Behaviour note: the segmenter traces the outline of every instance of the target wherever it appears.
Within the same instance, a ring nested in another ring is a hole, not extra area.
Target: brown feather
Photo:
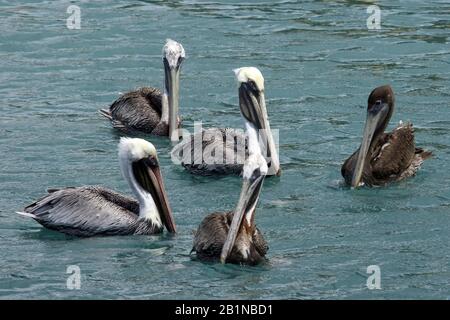
[[[200,225],[195,235],[193,247],[191,252],[195,252],[198,258],[204,260],[218,260],[227,237],[230,225],[233,218],[233,212],[216,212],[206,216]],[[234,247],[227,261],[233,263],[254,265],[260,262],[264,257],[268,250],[268,245],[258,228],[254,225],[249,228],[242,228],[238,236]],[[250,242],[250,253],[247,258],[244,258],[237,248],[241,242]]]
[[[372,149],[370,158],[364,167],[362,181],[366,185],[370,186],[377,185],[384,185],[390,182],[402,180],[415,174],[424,160],[430,158],[432,153],[415,147],[413,124],[410,123],[399,126],[390,133],[382,133],[372,144]],[[355,168],[359,150],[358,150],[344,162],[341,171],[343,176],[347,184],[350,184]]]
[[[168,135],[168,124],[162,123],[161,121],[162,103],[162,94],[160,90],[152,87],[143,87],[124,94],[111,104],[109,111],[110,118],[114,128],[127,132],[132,131],[139,131],[159,135]],[[105,117],[105,112],[101,112]]]

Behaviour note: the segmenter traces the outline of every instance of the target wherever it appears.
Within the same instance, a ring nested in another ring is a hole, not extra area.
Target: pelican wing
[[[269,249],[269,247],[259,228],[255,227],[255,229],[254,233],[252,237],[254,245],[256,250],[261,257],[264,257]]]
[[[195,234],[192,252],[196,252],[197,257],[201,259],[212,260],[217,259],[221,256],[222,249],[226,240],[233,217],[234,213],[231,211],[228,212],[220,213],[213,213],[204,218]],[[267,243],[259,229],[255,226],[251,239],[250,254],[247,260],[242,260],[240,255],[237,254],[230,256],[230,261],[233,261],[254,264],[261,260],[265,255],[269,249]]]
[[[26,207],[24,211],[45,227],[72,235],[83,236],[120,234],[132,234],[136,227],[139,209],[139,205],[137,201],[133,199],[104,188],[95,186],[89,186],[76,188],[52,189],[51,193],[32,204]]]
[[[248,144],[246,136],[242,132],[229,128],[210,128],[201,132],[191,136],[174,147],[172,151],[172,156],[178,159],[187,170],[194,174],[202,175],[225,174],[240,174],[242,170],[245,159],[248,153]]]
[[[200,258],[217,258],[220,256],[224,242],[225,242],[233,214],[231,211],[226,213],[212,213],[205,217],[201,223],[195,235],[192,251],[196,253]]]
[[[371,162],[372,166],[373,176],[377,179],[382,180],[386,180],[398,178],[403,172],[409,168],[414,160],[416,151],[414,139],[414,132],[412,124],[401,125],[395,129],[390,133],[383,136],[374,150],[374,154]]]
[[[114,126],[120,129],[128,129],[141,131],[151,133],[160,121],[162,109],[162,95],[159,89],[148,87],[143,87],[136,90],[124,94],[114,101],[110,107],[110,113],[112,120]]]

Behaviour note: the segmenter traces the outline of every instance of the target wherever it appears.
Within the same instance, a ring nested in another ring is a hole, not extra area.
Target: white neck
[[[162,106],[161,119],[160,121],[167,124],[169,123],[169,112],[168,99],[168,95],[166,90],[164,90],[164,92],[162,96]]]
[[[259,142],[259,133],[252,123],[251,123],[247,121],[246,120],[245,125],[248,137],[248,144],[249,154],[262,154],[261,149]]]
[[[253,124],[247,121],[245,122],[248,138],[248,145],[249,155],[257,155],[255,154],[262,156],[261,148],[259,142],[259,133],[258,131]],[[252,218],[256,206],[257,200],[252,207],[245,214],[245,218],[248,225],[251,226]]]
[[[168,93],[167,82],[168,80],[167,73],[164,66],[164,92],[162,96],[162,105],[161,118],[161,122],[169,124],[169,110]]]
[[[120,165],[122,173],[125,179],[128,183],[132,191],[138,200],[139,204],[139,219],[145,219],[150,220],[153,225],[157,227],[162,227],[160,215],[154,200],[151,194],[144,190],[136,180],[134,176],[131,163],[128,158],[122,159],[121,157],[120,161]]]
[[[252,224],[252,221],[253,215],[255,211],[258,200],[253,204],[253,205],[245,214],[245,218],[248,225],[249,226],[253,225]]]

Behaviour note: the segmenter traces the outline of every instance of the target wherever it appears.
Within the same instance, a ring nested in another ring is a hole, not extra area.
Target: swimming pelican
[[[230,263],[255,265],[263,260],[268,250],[267,244],[262,234],[255,224],[255,215],[256,207],[262,187],[264,179],[268,171],[268,167],[265,159],[262,155],[257,139],[257,131],[250,128],[249,133],[249,155],[245,163],[243,170],[243,182],[240,197],[236,208],[234,212],[213,213],[204,218],[195,234],[193,247],[191,252],[195,252],[198,258],[204,260],[219,260],[223,263],[229,262]]]
[[[176,145],[172,151],[172,158],[177,159],[190,173],[201,175],[228,174],[241,174],[246,156],[248,156],[248,142],[246,136],[242,133],[236,130],[228,128],[211,128],[194,135]],[[239,102],[241,113],[245,119],[247,129],[259,130],[261,136],[260,143],[265,153],[269,169],[268,175],[281,175],[281,170],[277,151],[268,118],[265,100],[264,87],[264,79],[261,73],[257,68],[251,67],[245,67],[234,70],[239,86]],[[216,149],[224,150],[217,158],[218,161],[205,161],[205,150],[218,150]],[[185,162],[182,154],[186,151],[191,154]],[[238,152],[240,141],[245,149],[242,154]],[[234,161],[228,161],[228,159],[234,159]]]
[[[98,110],[101,114],[110,120],[114,128],[124,131],[139,131],[156,135],[173,137],[178,142],[178,137],[174,134],[181,123],[178,116],[179,102],[179,78],[181,65],[185,57],[185,52],[183,46],[178,42],[168,39],[163,48],[163,57],[165,76],[165,85],[164,94],[158,89],[150,87],[143,87],[136,90],[124,94],[111,104],[110,109],[104,109]]]
[[[137,200],[108,189],[98,186],[88,186],[48,190],[49,194],[26,207],[23,212],[17,213],[32,218],[45,227],[70,235],[81,236],[131,235],[135,234],[148,235],[162,232],[164,225],[169,232],[176,233],[176,228],[166,194],[160,170],[156,149],[150,142],[140,139],[121,138],[119,145],[119,157],[122,174],[127,181]]]
[[[364,185],[372,186],[377,185],[384,185],[390,182],[402,180],[415,174],[420,167],[424,160],[431,156],[431,152],[415,147],[413,127],[411,123],[401,124],[389,134],[384,132],[394,111],[394,93],[392,89],[388,84],[374,89],[370,94],[368,100],[367,118],[364,130],[362,143],[358,150],[349,157],[342,166],[341,172],[347,184],[353,187],[358,187]]]

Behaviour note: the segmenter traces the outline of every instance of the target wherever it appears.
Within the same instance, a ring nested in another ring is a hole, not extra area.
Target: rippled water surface
[[[379,1],[382,11],[381,31],[368,31],[366,25],[368,1],[184,1],[0,1],[0,298],[221,298],[228,299],[251,298],[369,298],[450,298],[450,165],[450,3],[446,1]],[[200,263],[189,257],[194,230],[208,212],[235,207],[241,184],[239,177],[212,178],[192,176],[170,162],[170,144],[166,139],[144,136],[158,147],[166,186],[179,230],[177,236],[164,235],[74,239],[43,229],[39,224],[13,213],[45,193],[46,187],[100,184],[129,194],[128,186],[119,173],[116,146],[120,136],[96,113],[123,92],[143,85],[163,85],[161,47],[169,36],[183,43],[187,53],[181,80],[181,110],[184,128],[192,129],[194,121],[203,120],[203,126],[244,127],[237,104],[237,90],[232,68],[251,65],[259,67],[266,79],[266,97],[272,127],[280,129],[280,153],[283,177],[266,179],[256,218],[269,243],[268,264],[252,267]],[[373,87],[390,82],[396,94],[397,107],[390,128],[401,119],[415,123],[417,144],[436,153],[415,178],[384,188],[351,190],[341,186],[340,164],[360,143],[367,98]],[[82,273],[81,290],[66,289],[66,267],[78,264]],[[67,8],[71,3],[81,7],[81,30],[70,30],[66,28]],[[368,265],[380,265],[382,290],[367,290]]]

